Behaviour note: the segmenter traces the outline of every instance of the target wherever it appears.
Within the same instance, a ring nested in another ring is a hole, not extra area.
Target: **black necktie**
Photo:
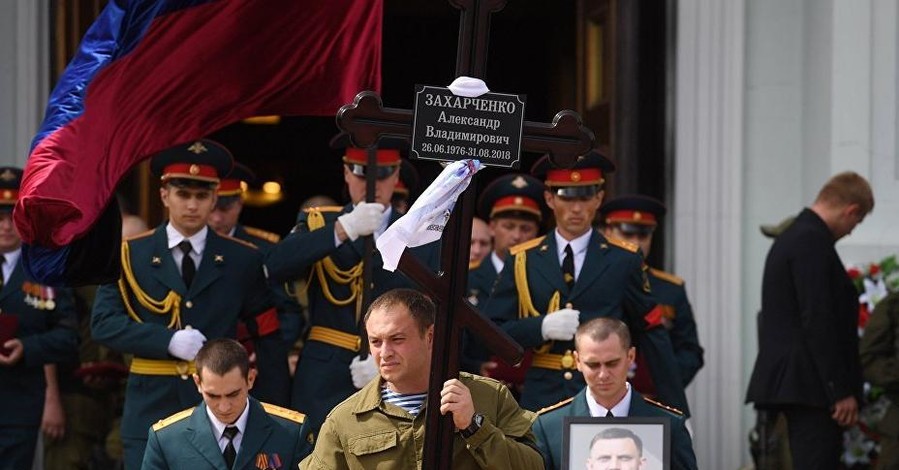
[[[223,432],[223,436],[229,440],[223,452],[223,456],[226,462],[227,468],[231,469],[233,467],[236,457],[236,451],[233,442],[233,440],[239,431],[236,426],[227,426]]]
[[[573,285],[575,280],[574,257],[573,251],[570,244],[567,244],[565,248],[565,256],[561,265],[564,280],[570,289]]]
[[[190,288],[193,279],[196,272],[196,267],[193,260],[189,254],[192,249],[190,241],[186,239],[179,243],[178,247],[181,249],[184,254],[181,269],[182,277],[187,287]]]
[[[4,283],[4,278],[3,265],[5,264],[6,260],[4,255],[0,254],[0,289],[1,291],[4,286],[5,282]]]
[[[607,412],[605,416],[606,417],[614,417],[614,416],[611,410],[607,410]]]

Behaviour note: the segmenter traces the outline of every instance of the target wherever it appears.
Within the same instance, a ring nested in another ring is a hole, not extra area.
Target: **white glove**
[[[354,385],[357,389],[361,389],[379,375],[373,356],[369,354],[366,359],[362,359],[358,356],[353,358],[349,367]]]
[[[384,205],[377,203],[371,203],[363,202],[356,205],[352,212],[339,216],[338,220],[341,224],[348,237],[351,241],[355,241],[359,236],[364,236],[371,235],[381,225],[383,213],[385,209]]]
[[[194,359],[206,340],[206,338],[199,330],[191,329],[183,329],[175,332],[170,341],[168,347],[168,352],[173,356],[183,360],[190,361]]]
[[[542,335],[545,340],[572,340],[579,325],[579,311],[571,308],[564,308],[548,314],[544,317],[541,327],[541,331]]]

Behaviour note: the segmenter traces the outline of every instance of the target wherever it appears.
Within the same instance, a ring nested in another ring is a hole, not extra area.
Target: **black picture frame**
[[[563,421],[562,452],[562,470],[579,470],[587,468],[587,461],[590,450],[590,443],[598,433],[611,428],[618,428],[627,430],[641,438],[643,449],[643,456],[646,460],[643,470],[671,470],[671,425],[670,420],[664,417],[590,417],[566,416]]]

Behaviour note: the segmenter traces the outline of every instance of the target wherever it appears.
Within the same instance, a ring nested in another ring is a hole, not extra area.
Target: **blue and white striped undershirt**
[[[391,391],[385,383],[381,389],[381,396],[383,401],[402,408],[415,417],[420,413],[427,398],[427,393],[401,394]]]

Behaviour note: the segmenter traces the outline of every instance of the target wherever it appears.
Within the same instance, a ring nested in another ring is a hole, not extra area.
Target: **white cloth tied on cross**
[[[392,224],[375,242],[382,256],[384,269],[391,272],[395,271],[405,248],[421,246],[439,240],[442,235],[459,195],[467,188],[473,175],[484,166],[477,160],[463,160],[450,163],[419,197],[406,214]]]

